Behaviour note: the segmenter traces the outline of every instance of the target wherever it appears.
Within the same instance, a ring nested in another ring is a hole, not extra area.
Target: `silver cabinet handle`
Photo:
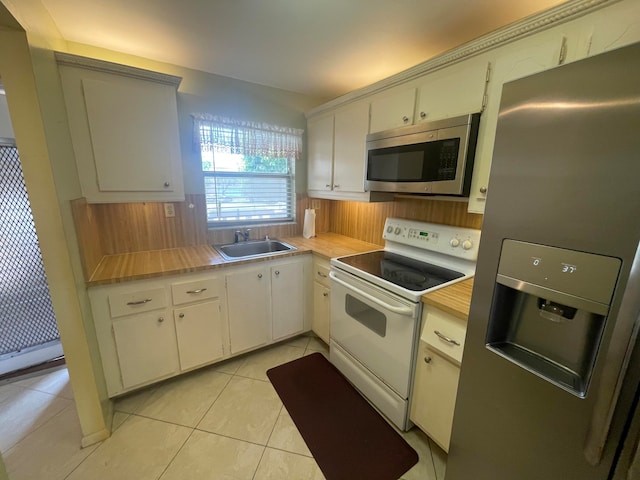
[[[327,278],[327,275],[322,273],[323,272],[318,271],[317,273],[320,277],[325,278]]]
[[[420,113],[420,118],[422,119],[426,118],[427,114],[423,111],[421,112]]]
[[[127,302],[127,305],[133,306],[138,305],[145,304],[152,301],[151,297],[143,300]]]
[[[407,123],[409,120],[410,119],[406,116],[403,116],[402,119],[404,123]]]
[[[424,357],[424,361],[426,364],[430,364],[432,360],[433,359],[429,356],[425,356],[427,357]]]
[[[336,184],[334,184],[333,187],[336,188],[340,188],[340,185]]]
[[[184,318],[185,314],[184,316],[184,313],[180,313],[179,316],[179,318]]]
[[[323,292],[323,296],[326,297],[328,297],[329,294],[327,292]]]
[[[488,190],[486,186],[482,186],[481,188],[480,186],[479,192],[483,194],[487,193],[487,189]]]
[[[199,288],[201,289],[191,290],[190,290],[185,293],[192,294],[198,294],[203,292],[207,290],[207,288]]]
[[[263,273],[260,273],[256,276],[260,279],[261,279],[263,275],[261,274]]]
[[[331,184],[326,184],[325,186],[326,188],[330,188],[331,186]]]
[[[277,276],[281,273],[277,270],[275,272],[276,277]]]
[[[434,333],[441,339],[448,343],[452,344],[456,346],[460,346],[460,344],[459,342],[444,335],[438,331],[434,329]]]
[[[170,183],[168,182],[164,182],[164,187],[169,187],[170,185]]]
[[[161,323],[165,321],[163,320],[165,320],[163,316],[162,316],[158,318],[158,322]]]

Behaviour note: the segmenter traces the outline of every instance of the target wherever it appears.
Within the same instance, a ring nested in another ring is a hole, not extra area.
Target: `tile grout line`
[[[178,449],[171,459],[169,461],[163,470],[157,478],[157,480],[161,480],[161,479],[164,475],[168,469],[169,467],[178,455],[183,449],[186,444],[192,436],[195,431],[195,427],[194,429],[193,427],[191,431],[183,443]]]
[[[6,453],[32,434],[36,432],[55,418],[63,412],[68,408],[73,407],[75,408],[75,401],[49,394],[45,392],[37,392],[42,393],[51,396],[55,399],[61,398],[71,403],[65,406],[61,410],[56,413],[32,430],[27,433],[22,437],[6,449],[3,453]]]

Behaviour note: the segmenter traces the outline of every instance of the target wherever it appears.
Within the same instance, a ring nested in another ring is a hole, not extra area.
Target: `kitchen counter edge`
[[[423,295],[422,300],[423,303],[448,313],[467,322],[468,318],[474,280],[475,279],[471,278]]]

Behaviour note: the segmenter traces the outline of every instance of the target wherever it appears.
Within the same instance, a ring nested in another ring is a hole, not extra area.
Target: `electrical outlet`
[[[164,203],[164,207],[165,217],[169,218],[170,217],[175,217],[175,208],[173,203]]]

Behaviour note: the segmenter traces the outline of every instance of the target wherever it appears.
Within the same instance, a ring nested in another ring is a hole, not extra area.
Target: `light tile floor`
[[[266,369],[317,351],[328,357],[328,347],[315,337],[304,336],[166,381],[116,400],[112,437],[88,448],[80,448],[81,433],[66,367],[0,385],[0,448],[11,480],[202,480],[233,479],[262,480],[319,480],[324,478],[318,466],[266,376]],[[447,455],[416,428],[403,435],[419,454],[420,462],[403,476],[403,480],[443,480]]]

